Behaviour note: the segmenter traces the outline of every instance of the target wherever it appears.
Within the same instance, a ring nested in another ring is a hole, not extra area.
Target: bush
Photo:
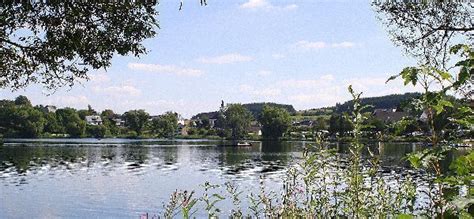
[[[129,138],[133,139],[138,138],[138,133],[135,131],[128,131],[126,135],[127,138]]]

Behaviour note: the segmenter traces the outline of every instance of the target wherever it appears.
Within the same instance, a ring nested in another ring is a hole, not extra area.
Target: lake
[[[218,147],[226,142],[207,140],[173,140],[85,139],[50,139],[36,140],[20,139],[8,140],[0,148],[0,218],[53,218],[57,217],[78,218],[137,218],[144,213],[159,214],[163,209],[163,204],[167,202],[171,193],[177,189],[202,190],[200,186],[207,181],[216,184],[232,182],[247,194],[253,191],[257,192],[261,179],[269,188],[279,191],[282,187],[281,182],[286,170],[300,159],[304,145],[312,143],[299,141],[290,142],[254,142],[252,147]],[[381,164],[387,172],[403,172],[406,168],[406,163],[402,158],[408,153],[423,147],[419,144],[411,143],[373,143],[370,147],[381,155]],[[347,153],[347,145],[333,144],[341,154]],[[203,212],[197,212],[195,216],[199,217],[204,216]],[[224,213],[229,204],[222,203]]]

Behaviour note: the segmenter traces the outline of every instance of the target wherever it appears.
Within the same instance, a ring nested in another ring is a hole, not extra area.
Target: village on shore
[[[20,96],[13,100],[0,100],[0,134],[5,138],[80,138],[86,137],[101,138],[115,137],[124,138],[189,138],[226,139],[243,139],[260,140],[264,139],[297,140],[314,140],[316,133],[322,133],[329,139],[335,141],[343,141],[350,138],[352,128],[343,115],[350,110],[351,101],[331,107],[296,111],[292,105],[271,103],[225,104],[223,100],[218,110],[211,112],[199,113],[186,120],[177,112],[167,112],[161,115],[150,115],[144,110],[131,110],[121,114],[109,109],[98,112],[90,106],[86,109],[58,108],[52,105],[42,105],[32,106],[30,100],[24,96]],[[418,128],[427,120],[426,112],[409,108],[407,103],[413,99],[419,97],[419,93],[407,93],[402,95],[391,95],[379,97],[363,98],[364,103],[371,106],[365,113],[368,117],[367,127],[364,132],[368,140],[391,141],[419,141],[430,136],[429,129]],[[451,127],[444,134],[453,138],[466,139],[471,139],[472,135],[468,128],[458,127]]]

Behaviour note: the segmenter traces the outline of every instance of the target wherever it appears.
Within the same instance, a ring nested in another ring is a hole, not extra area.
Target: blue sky
[[[253,0],[227,1],[208,0],[208,6],[201,7],[198,0],[184,1],[184,10],[178,11],[179,0],[162,1],[158,7],[160,26],[157,37],[144,41],[149,53],[138,58],[115,56],[109,69],[90,72],[91,80],[71,89],[63,88],[53,93],[35,85],[19,91],[0,90],[0,99],[11,99],[19,95],[26,95],[35,104],[51,104],[64,107],[86,108],[89,103],[95,110],[111,109],[120,113],[130,109],[144,109],[154,115],[172,110],[188,117],[199,112],[217,110],[222,99],[227,103],[274,102],[291,104],[298,110],[332,105],[350,99],[346,86],[352,84],[356,90],[364,92],[364,96],[375,96],[413,91],[412,87],[404,87],[400,81],[384,84],[388,76],[398,73],[403,67],[413,65],[415,61],[405,56],[401,48],[395,47],[367,1]]]

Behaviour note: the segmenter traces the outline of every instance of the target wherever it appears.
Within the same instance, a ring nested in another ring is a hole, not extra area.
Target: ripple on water
[[[4,198],[8,200],[16,200],[14,207],[29,210],[16,216],[25,218],[32,214],[44,217],[40,210],[47,209],[56,210],[61,217],[85,217],[89,215],[100,217],[134,217],[133,212],[143,212],[162,211],[161,203],[169,198],[169,194],[177,188],[197,189],[201,187],[192,187],[206,181],[217,183],[236,180],[241,184],[256,188],[261,177],[276,189],[280,189],[286,170],[294,165],[296,157],[301,157],[300,148],[292,145],[297,143],[282,142],[285,146],[268,143],[248,148],[219,148],[202,143],[176,142],[140,143],[114,140],[106,144],[95,143],[90,142],[83,144],[77,142],[65,144],[29,143],[25,146],[7,145],[0,150],[0,184],[4,184],[3,190],[8,191]],[[395,149],[403,152],[396,152],[394,157],[388,158],[388,163],[396,163],[396,166],[383,166],[388,180],[394,180],[391,174],[411,175],[419,186],[417,191],[425,191],[427,178],[423,172],[407,169],[395,161],[408,150],[398,144]],[[6,217],[1,212],[8,212],[5,206],[0,204],[0,218]]]

